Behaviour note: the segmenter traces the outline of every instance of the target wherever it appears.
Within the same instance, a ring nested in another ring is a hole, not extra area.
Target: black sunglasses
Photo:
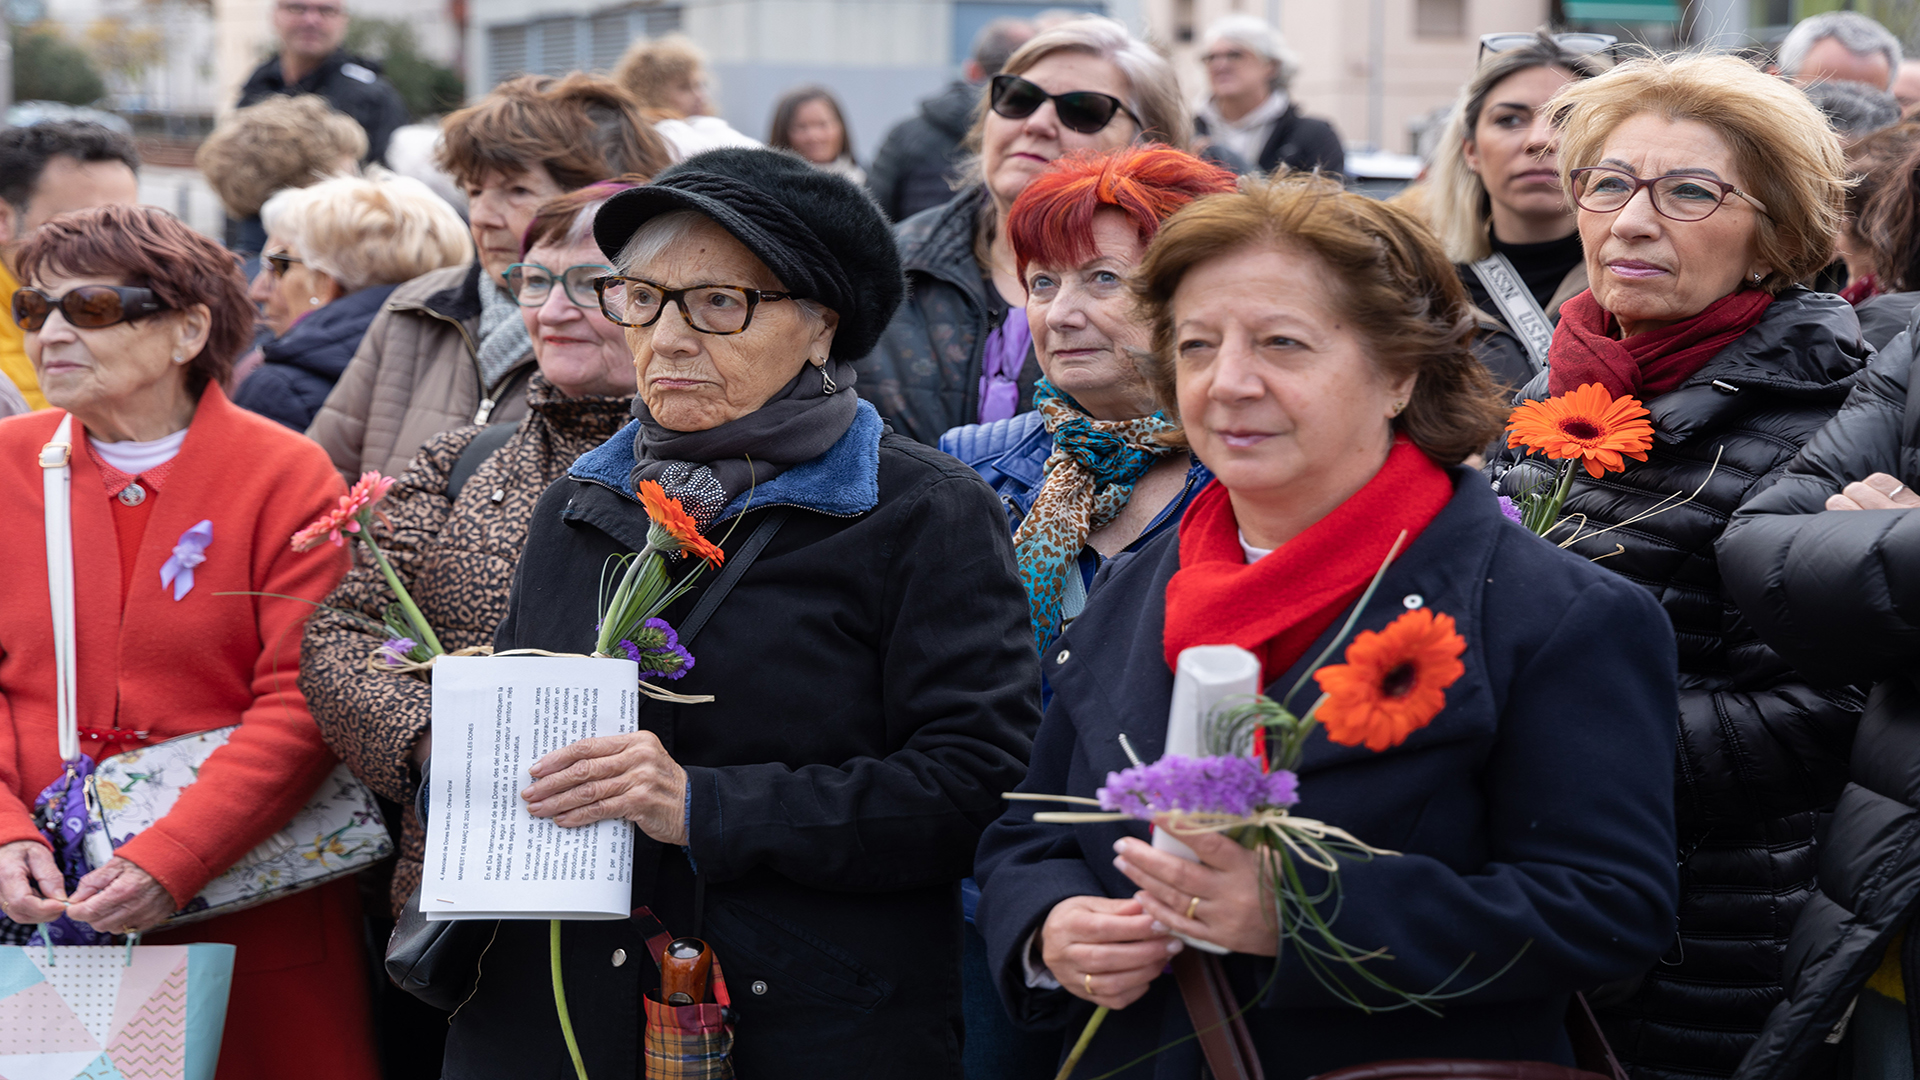
[[[78,286],[57,299],[33,288],[21,288],[12,295],[11,312],[15,323],[26,331],[40,331],[52,312],[58,308],[70,325],[82,329],[102,328],[167,310],[152,290],[143,288],[97,285]]]
[[[991,79],[990,106],[993,112],[1008,119],[1026,119],[1050,99],[1054,104],[1057,117],[1065,127],[1082,134],[1094,134],[1107,127],[1117,113],[1125,113],[1141,130],[1145,128],[1136,114],[1117,98],[1107,94],[1090,91],[1075,91],[1062,94],[1050,94],[1037,85],[1016,75],[1000,74]]]

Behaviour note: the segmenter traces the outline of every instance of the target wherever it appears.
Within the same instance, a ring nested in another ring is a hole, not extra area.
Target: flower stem
[[[371,533],[371,522],[363,518],[361,531],[359,535],[420,636],[420,640],[436,655],[444,654],[445,650],[431,627],[373,539]]]
[[[1056,1076],[1054,1080],[1067,1080],[1087,1050],[1093,1036],[1111,1011],[1109,1007],[1101,1006],[1096,1008]]]
[[[550,920],[550,956],[551,976],[558,1019],[578,1080],[589,1080],[573,1029],[563,987],[561,953],[561,920]]]

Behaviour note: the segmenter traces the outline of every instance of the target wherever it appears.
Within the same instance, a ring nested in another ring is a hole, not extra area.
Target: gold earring
[[[1406,401],[1394,401],[1392,409],[1392,415],[1397,417],[1403,412],[1406,407]]]

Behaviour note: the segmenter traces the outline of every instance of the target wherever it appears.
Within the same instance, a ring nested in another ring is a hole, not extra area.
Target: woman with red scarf
[[[1367,1011],[1341,1001],[1305,967],[1299,942],[1280,944],[1253,853],[1220,836],[1193,836],[1197,865],[1151,848],[1143,822],[1035,823],[1030,802],[1016,802],[983,836],[975,872],[984,890],[976,916],[1001,994],[1017,1021],[1075,1038],[1096,1005],[1120,1010],[1098,1029],[1075,1075],[1192,1080],[1204,1056],[1184,994],[1163,973],[1187,935],[1230,949],[1221,966],[1266,1077],[1291,1080],[1385,1059],[1441,1058],[1572,1063],[1564,1019],[1574,991],[1633,974],[1652,962],[1671,933],[1677,888],[1671,856],[1674,664],[1669,624],[1646,591],[1537,539],[1508,518],[1481,474],[1460,465],[1497,431],[1504,408],[1470,346],[1474,324],[1465,292],[1436,240],[1407,214],[1317,178],[1289,178],[1197,200],[1162,226],[1134,278],[1155,330],[1150,372],[1158,401],[1217,479],[1197,495],[1178,529],[1110,562],[1081,616],[1048,649],[1042,663],[1054,691],[1021,791],[1089,797],[1134,756],[1150,762],[1164,749],[1175,657],[1187,646],[1234,643],[1261,657],[1265,690],[1278,698],[1312,666],[1402,535],[1406,542],[1357,620],[1368,631],[1422,607],[1452,616],[1465,648],[1442,710],[1398,747],[1381,752],[1310,737],[1299,774],[1300,812],[1401,854],[1343,865],[1344,900],[1322,906],[1342,939],[1383,953],[1368,962],[1377,975],[1403,988],[1465,990],[1436,1016],[1419,1010]],[[1383,683],[1386,698],[1412,689]]]
[[[1535,400],[1593,383],[1646,404],[1655,435],[1645,459],[1598,479],[1578,474],[1563,510],[1585,524],[1571,549],[1657,595],[1677,629],[1682,690],[1677,711],[1679,862],[1683,889],[1677,933],[1670,929],[1664,957],[1601,1013],[1617,1050],[1628,1063],[1662,1077],[1732,1075],[1780,996],[1785,941],[1814,885],[1816,815],[1840,794],[1862,698],[1849,688],[1811,685],[1761,641],[1723,589],[1713,547],[1734,511],[1777,479],[1800,447],[1835,414],[1867,352],[1846,301],[1796,286],[1832,258],[1844,187],[1841,151],[1820,113],[1795,88],[1729,56],[1638,60],[1562,92],[1553,107],[1566,110],[1560,161],[1576,204],[1591,288],[1563,305],[1546,372],[1521,393]],[[1549,476],[1552,464],[1508,450],[1491,464],[1501,492],[1516,496]]]

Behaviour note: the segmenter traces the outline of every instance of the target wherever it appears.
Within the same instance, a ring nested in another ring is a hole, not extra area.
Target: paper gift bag
[[[0,1078],[7,1080],[212,1080],[224,1025],[235,952],[233,945],[197,944],[174,946],[0,946]]]

